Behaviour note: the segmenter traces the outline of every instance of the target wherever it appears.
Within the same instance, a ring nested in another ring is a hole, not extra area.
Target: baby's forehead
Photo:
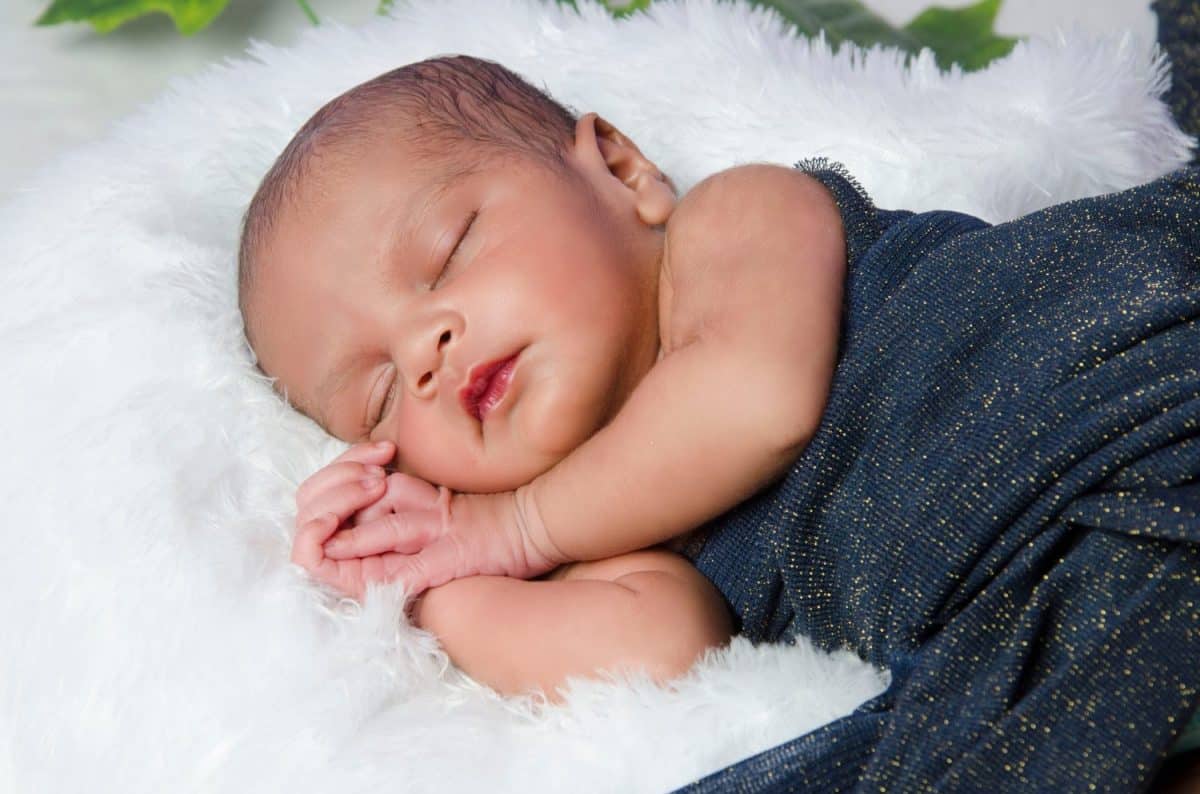
[[[297,169],[291,194],[293,206],[304,210],[329,199],[345,202],[351,201],[368,186],[381,187],[398,192],[441,193],[456,182],[479,169],[486,158],[461,145],[433,140],[411,140],[406,136],[378,131],[346,138],[312,149],[302,167]]]
[[[421,156],[400,145],[373,147],[363,142],[336,152],[328,149],[315,157],[313,162],[299,176],[290,196],[282,202],[263,242],[264,278],[259,279],[257,303],[272,302],[279,291],[300,282],[328,281],[330,267],[339,270],[339,283],[365,289],[359,280],[342,278],[353,276],[354,261],[336,261],[318,256],[319,251],[346,243],[346,236],[379,236],[401,246],[449,191],[478,168],[478,161],[450,158],[434,159]],[[382,234],[380,224],[389,227]]]
[[[297,243],[316,235],[323,238],[351,233],[350,228],[365,215],[377,216],[387,211],[398,235],[419,224],[430,208],[458,183],[506,158],[503,151],[447,133],[425,134],[407,121],[401,123],[393,121],[338,130],[337,134],[322,134],[304,143],[301,162],[291,164],[290,180],[272,209],[260,250],[267,270],[290,269],[285,262],[298,252]],[[267,277],[261,294],[270,297],[278,287],[279,279]],[[291,272],[287,278],[304,278],[301,274]]]

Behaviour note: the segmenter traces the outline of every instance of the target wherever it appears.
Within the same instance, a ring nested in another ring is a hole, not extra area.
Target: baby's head
[[[628,138],[593,113],[579,118],[498,64],[460,56],[414,63],[364,83],[326,104],[298,132],[264,178],[247,211],[239,257],[239,298],[247,335],[261,366],[295,407],[347,442],[389,439],[397,443],[397,469],[460,491],[510,490],[547,470],[609,421],[659,356],[658,294],[664,223],[675,205],[671,184]]]

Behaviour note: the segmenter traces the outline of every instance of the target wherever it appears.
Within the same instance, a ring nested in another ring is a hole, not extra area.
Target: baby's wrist
[[[572,560],[555,543],[542,517],[535,494],[534,483],[529,483],[518,488],[513,493],[513,510],[524,554],[531,568],[542,568],[541,572],[547,571]]]

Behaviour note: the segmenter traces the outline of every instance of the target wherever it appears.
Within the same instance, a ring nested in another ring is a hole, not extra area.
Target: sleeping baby
[[[248,340],[288,401],[352,447],[300,486],[292,559],[322,582],[358,598],[368,583],[401,580],[417,598],[411,612],[465,671],[503,692],[554,691],[567,677],[629,667],[666,681],[736,630],[755,642],[808,637],[822,649],[846,648],[892,674],[889,689],[850,714],[699,787],[719,792],[763,779],[790,790],[1141,790],[1200,705],[1193,660],[1200,655],[1200,405],[1200,169],[1184,169],[1122,192],[1073,201],[995,226],[960,212],[880,211],[844,171],[823,161],[735,167],[704,180],[678,201],[671,183],[625,134],[591,112],[578,118],[507,70],[486,61],[451,56],[402,67],[329,102],[299,132],[267,174],[247,213],[240,255],[240,299]]]
[[[802,451],[820,422],[836,357],[846,246],[836,204],[822,184],[797,169],[768,165],[734,167],[700,183],[678,202],[672,183],[626,135],[592,112],[578,117],[497,63],[448,56],[406,66],[358,86],[322,107],[299,131],[266,175],[247,212],[240,253],[240,306],[257,360],[291,404],[353,447],[299,487],[293,560],[327,585],[361,599],[366,583],[402,580],[414,595],[413,621],[436,634],[456,665],[502,692],[552,691],[569,676],[632,667],[663,681],[684,672],[705,649],[727,642],[733,625],[719,592],[683,557],[665,547],[776,480]]]

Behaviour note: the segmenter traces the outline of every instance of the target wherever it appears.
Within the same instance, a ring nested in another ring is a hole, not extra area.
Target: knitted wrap
[[[696,564],[722,591],[748,637],[775,642],[803,633],[827,649],[846,647],[893,672],[892,687],[847,717],[704,779],[694,790],[931,791],[1132,791],[1146,786],[1200,701],[1195,664],[1200,654],[1200,321],[1200,169],[1185,169],[1125,192],[1067,203],[995,227],[958,212],[879,212],[839,165],[813,160],[798,164],[833,192],[846,227],[848,263],[838,361],[821,427],[784,479],[705,526],[690,553]]]

